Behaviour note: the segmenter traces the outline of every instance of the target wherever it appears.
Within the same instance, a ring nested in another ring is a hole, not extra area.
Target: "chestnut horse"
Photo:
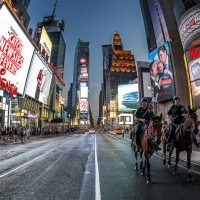
[[[190,166],[191,162],[191,158],[193,142],[192,136],[193,132],[197,132],[198,130],[198,117],[196,113],[196,108],[190,109],[190,106],[188,106],[189,114],[189,118],[185,120],[183,124],[178,126],[179,130],[175,132],[177,133],[175,135],[174,141],[170,150],[169,151],[169,157],[168,166],[171,166],[171,157],[174,146],[176,149],[176,160],[174,168],[173,174],[178,174],[177,167],[177,165],[179,161],[179,156],[180,152],[185,151],[187,152],[187,166],[188,170],[187,174],[188,182],[192,182],[193,180],[191,173]]]
[[[153,154],[157,147],[161,142],[161,134],[162,124],[161,122],[162,118],[162,112],[161,115],[153,117],[151,122],[149,123],[148,128],[146,124],[144,124],[144,131],[141,137],[141,143],[142,152],[141,152],[140,153],[141,160],[140,161],[140,168],[142,168],[141,175],[145,175],[145,168],[147,167],[148,172],[147,177],[147,184],[151,184],[152,182],[150,175],[150,165],[149,160],[152,154]],[[136,164],[135,169],[138,169],[137,162],[137,158],[136,145],[134,140],[133,139],[132,147],[135,152],[135,154]],[[142,153],[143,151],[144,152],[145,162],[144,160],[144,165],[142,164]]]

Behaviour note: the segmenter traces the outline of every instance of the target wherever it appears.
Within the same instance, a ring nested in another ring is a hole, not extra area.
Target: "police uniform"
[[[154,115],[154,114],[151,110],[150,112],[148,106],[146,109],[142,107],[139,107],[136,112],[135,115],[137,118],[144,119],[148,122],[149,122]],[[142,130],[143,122],[139,121],[137,123],[135,134],[136,132],[136,142],[137,146],[140,145],[140,139],[142,132]]]
[[[176,127],[175,125],[179,125],[183,123],[184,123],[185,119],[185,117],[181,115],[184,114],[188,113],[185,108],[184,106],[180,105],[179,106],[173,105],[168,112],[168,114],[170,117],[171,115],[174,120],[172,124],[171,122],[170,131],[169,137],[167,143],[171,143],[171,141],[175,133]]]

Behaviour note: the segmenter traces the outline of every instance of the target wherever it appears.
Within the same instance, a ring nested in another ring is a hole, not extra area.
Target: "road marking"
[[[183,165],[178,164],[177,166],[181,167],[182,168],[187,170],[187,168],[182,166]],[[199,172],[192,170],[191,171],[197,174],[200,174]],[[162,157],[156,154],[153,154],[156,156],[160,158],[162,158]],[[174,164],[176,163],[172,162],[170,162]]]
[[[97,152],[96,137],[96,133],[95,135],[95,200],[101,200],[100,184],[99,175],[98,161],[97,156]]]
[[[56,150],[68,143],[71,141],[68,141],[58,147],[55,148],[37,157],[32,160],[25,163],[18,167],[14,169],[9,171],[10,172],[6,172],[5,174],[0,175],[0,179],[1,178],[12,173],[13,172],[29,164],[37,160],[42,157],[43,157],[48,154],[51,153],[51,152]]]

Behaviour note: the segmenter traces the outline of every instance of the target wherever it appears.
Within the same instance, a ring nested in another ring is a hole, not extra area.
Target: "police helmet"
[[[180,97],[177,95],[176,94],[173,98],[173,102],[174,100],[178,100],[179,99],[180,101]]]
[[[141,102],[145,102],[144,101],[148,102],[148,99],[144,97],[141,99]]]

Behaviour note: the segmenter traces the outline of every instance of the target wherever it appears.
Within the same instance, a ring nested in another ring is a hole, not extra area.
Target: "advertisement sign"
[[[88,119],[88,113],[80,113],[80,119]]]
[[[139,103],[139,96],[138,87],[138,83],[133,83],[135,84],[118,85],[118,110],[121,111],[128,111],[137,110]]]
[[[80,99],[80,113],[88,113],[88,99]]]
[[[188,48],[191,43],[195,41],[195,44],[193,45],[198,46],[196,45],[200,44],[199,40],[200,30],[200,6],[199,4],[195,6],[194,6],[184,13],[180,20],[179,19],[178,26],[179,32],[183,47],[184,51]]]
[[[2,5],[0,12],[0,68],[0,88],[5,89],[10,95],[11,100],[13,95],[17,93],[23,94],[26,81],[26,79],[30,64],[34,49],[33,45],[31,43],[14,18],[10,13],[5,4]]]
[[[118,115],[119,123],[120,125],[133,124],[133,114],[125,114],[121,113],[123,114]]]
[[[84,87],[82,85],[80,88],[81,94],[81,98],[88,98],[88,87]]]
[[[39,40],[38,42],[41,46],[41,51],[44,55],[47,59],[48,57],[48,62],[50,62],[50,59],[52,47],[52,43],[44,27],[40,27],[38,28]]]
[[[87,73],[87,66],[85,64],[81,66],[81,73]]]
[[[88,73],[81,73],[79,77],[79,82],[88,82]]]
[[[157,97],[157,100],[160,101],[172,98],[175,94],[174,84],[174,80],[172,70],[172,65],[170,55],[170,51],[169,47],[168,42],[164,42],[163,45],[159,47],[150,53],[148,57],[149,64],[150,70],[151,83],[151,87],[152,93],[154,97]]]
[[[200,108],[200,58],[198,58],[188,63],[189,75],[190,75],[191,87],[192,94],[193,100],[193,106],[199,108]]]
[[[88,62],[88,59],[86,58],[80,58],[79,61],[80,64],[84,64]]]
[[[52,78],[52,74],[51,72],[46,66],[37,54],[35,54],[33,60],[32,65],[30,71],[30,75],[28,81],[26,90],[26,94],[35,99],[45,104],[48,96],[51,82]]]

